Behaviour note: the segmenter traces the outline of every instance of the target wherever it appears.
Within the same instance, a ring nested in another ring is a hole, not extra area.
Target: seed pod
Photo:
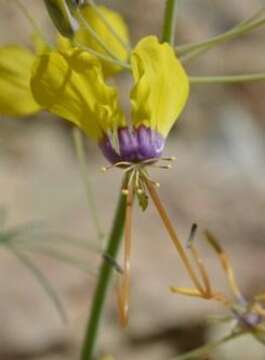
[[[70,9],[71,13],[72,13],[80,6],[84,4],[85,4],[85,0],[65,0],[69,9]]]
[[[57,29],[62,35],[66,37],[71,38],[79,27],[77,22],[73,15],[73,11],[79,4],[80,0],[44,0],[49,14],[53,22]]]

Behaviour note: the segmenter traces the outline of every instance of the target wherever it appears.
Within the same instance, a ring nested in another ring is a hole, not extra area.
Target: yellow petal
[[[34,67],[31,84],[32,92],[37,102],[42,106],[51,112],[73,123],[82,129],[89,136],[98,141],[104,133],[115,130],[118,126],[122,126],[125,122],[124,117],[118,107],[117,100],[117,93],[115,89],[107,85],[104,81],[101,66],[95,58],[86,52],[75,49],[65,53],[61,53],[57,51],[50,52],[39,57]]]
[[[34,44],[34,52],[36,55],[40,55],[46,52],[50,51],[50,47],[49,45],[39,33],[35,32],[34,31],[31,35],[33,46]]]
[[[88,5],[84,5],[81,9],[82,17],[97,34],[112,54],[114,54],[117,59],[124,62],[128,60],[128,51],[113,34],[107,26],[111,26],[114,32],[122,39],[123,43],[128,44],[129,42],[128,29],[122,17],[117,13],[103,6],[98,6],[96,7]],[[75,41],[104,55],[109,55],[106,51],[89,31],[80,21],[81,27],[76,33],[74,37]],[[104,74],[109,75],[121,70],[120,66],[103,60],[102,63]]]
[[[7,46],[0,49],[0,114],[7,116],[24,116],[32,114],[38,111],[40,108],[33,98],[30,87],[30,82],[31,68],[35,58],[33,54],[28,50],[24,48],[15,46]]]
[[[69,39],[65,37],[58,33],[56,40],[56,48],[61,52],[66,52],[70,50],[73,48],[72,41]]]
[[[189,92],[189,82],[188,77],[180,62],[176,57],[172,48],[166,43],[160,44],[155,36],[149,36],[140,41],[133,52],[131,60],[133,74],[135,82],[135,86],[131,93],[131,101],[133,109],[132,115],[133,123],[136,127],[142,124],[148,126],[166,136],[185,106]]]

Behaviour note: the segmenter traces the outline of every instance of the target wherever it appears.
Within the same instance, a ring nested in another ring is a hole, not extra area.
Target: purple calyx
[[[163,151],[165,143],[165,140],[162,135],[155,131],[143,125],[137,128],[132,128],[126,127],[118,129],[118,145],[119,151],[113,147],[112,143],[107,135],[104,136],[99,145],[105,157],[113,164],[121,161],[130,162],[138,162],[151,159],[156,159],[160,157]]]

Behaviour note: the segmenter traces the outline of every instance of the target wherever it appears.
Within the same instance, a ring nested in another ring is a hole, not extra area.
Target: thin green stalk
[[[181,58],[182,62],[186,62],[198,56],[214,47],[243,35],[252,31],[265,25],[265,20],[264,16],[256,18],[256,16],[253,21],[244,21],[228,31],[222,34],[213,37],[207,40],[201,42],[195,43],[188,45],[184,45],[176,47],[176,52]]]
[[[218,84],[222,83],[227,84],[244,82],[259,81],[264,81],[265,79],[265,73],[255,73],[251,74],[230,75],[226,76],[190,76],[189,79],[191,84]]]
[[[194,350],[178,356],[171,360],[187,360],[198,359],[209,354],[212,351],[219,346],[229,341],[241,336],[245,334],[244,332],[237,332],[228,335],[218,340],[210,342],[207,344]]]
[[[104,235],[101,229],[101,228],[97,212],[93,194],[91,190],[90,176],[89,175],[86,163],[86,157],[83,140],[83,136],[81,131],[76,127],[74,127],[73,130],[73,135],[76,153],[79,162],[81,174],[83,179],[86,191],[87,199],[88,204],[90,209],[97,232],[98,238],[102,239]]]
[[[178,0],[167,0],[165,10],[164,17],[164,21],[162,33],[162,41],[167,42],[171,45],[174,46],[175,38],[175,34],[176,20],[177,10]]]
[[[177,51],[179,55],[184,55],[196,49],[204,47],[213,46],[233,39],[239,36],[249,32],[263,25],[264,25],[264,16],[260,17],[262,18],[258,17],[258,18],[251,21],[246,20],[238,24],[231,29],[225,32],[215,36],[203,41],[189,44],[185,45],[181,45],[176,47],[176,51]]]
[[[81,360],[93,360],[94,358],[100,322],[107,295],[107,291],[109,286],[113,267],[109,262],[102,258],[102,263],[97,283],[92,302],[89,320],[88,322],[81,355]],[[116,259],[118,251],[122,238],[124,229],[126,206],[126,197],[121,192],[112,228],[107,245],[106,246],[105,254],[111,258]]]

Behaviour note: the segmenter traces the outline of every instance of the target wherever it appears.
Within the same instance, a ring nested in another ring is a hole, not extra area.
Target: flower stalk
[[[100,321],[105,303],[108,289],[113,269],[113,265],[104,258],[103,258],[97,283],[92,302],[89,319],[81,353],[81,360],[92,360],[94,357],[97,337],[99,329]],[[120,245],[123,236],[127,201],[126,197],[121,192],[112,228],[106,248],[105,254],[112,259],[116,259]]]
[[[237,75],[217,76],[189,76],[190,83],[193,84],[229,84],[245,82],[260,81],[264,81],[265,79],[265,73],[254,73],[252,74],[241,74]]]
[[[265,15],[264,17],[265,10],[264,6],[258,13],[246,20],[240,23],[231,29],[219,35],[213,37],[204,41],[199,42],[186,45],[180,45],[175,48],[178,55],[180,56],[183,63],[193,59],[198,56],[202,54],[216,46],[220,45],[226,42],[234,39],[248,33],[264,26],[265,24]]]
[[[164,17],[164,21],[162,33],[162,41],[167,42],[171,45],[174,46],[175,38],[175,29],[176,21],[177,9],[178,1],[176,0],[167,0],[166,5]]]
[[[180,257],[195,287],[199,291],[203,291],[202,287],[194,271],[183,247],[179,239],[178,238],[173,225],[169,217],[165,208],[161,202],[158,195],[156,190],[152,183],[148,180],[146,180],[146,185],[148,189],[149,193],[162,220],[165,226],[172,241],[175,246]]]

